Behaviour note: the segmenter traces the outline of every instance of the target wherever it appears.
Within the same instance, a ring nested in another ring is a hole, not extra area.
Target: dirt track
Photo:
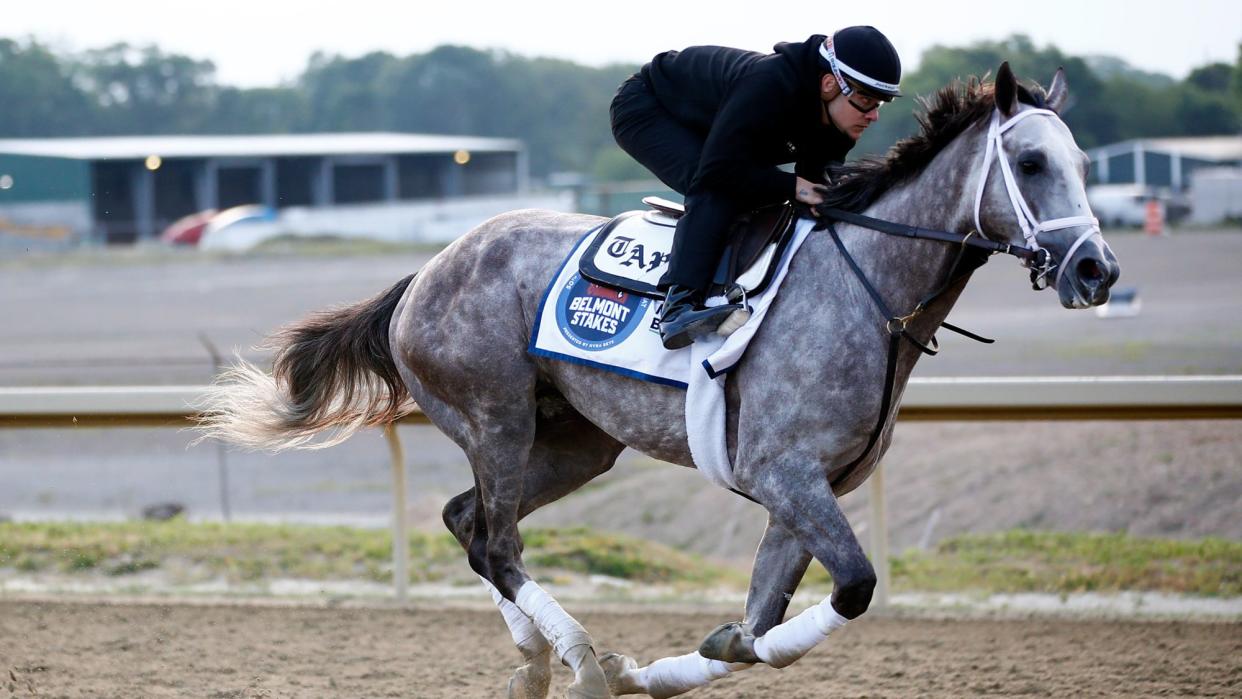
[[[518,659],[498,614],[481,609],[442,609],[426,602],[409,609],[365,609],[44,603],[0,600],[0,697],[405,697],[424,698],[503,697],[507,680]],[[692,697],[743,697],[1084,696],[1238,696],[1242,691],[1242,624],[1024,621],[959,621],[866,617],[842,630],[801,662],[781,671],[757,667],[687,696]],[[634,655],[642,662],[691,650],[708,630],[731,617],[727,614],[652,610],[579,612],[572,603],[566,607],[581,618],[601,647]],[[552,697],[561,697],[570,675],[560,667],[554,677]]]

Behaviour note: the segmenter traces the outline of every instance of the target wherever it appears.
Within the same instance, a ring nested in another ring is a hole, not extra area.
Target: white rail
[[[912,378],[903,396],[899,419],[951,421],[976,420],[1019,420],[1242,419],[1242,375],[1211,376],[1002,377],[942,378]],[[0,387],[0,428],[134,427],[139,426],[185,427],[204,388],[200,386],[122,386],[114,387]],[[393,463],[394,487],[393,545],[394,549],[394,583],[397,597],[404,600],[407,563],[405,541],[405,463],[396,429],[386,429]],[[889,595],[888,536],[884,513],[883,470],[878,467],[870,479],[872,556],[878,579],[873,606],[886,607]],[[417,411],[406,418],[405,422],[427,422],[424,415]]]
[[[912,378],[903,397],[900,418],[920,420],[1137,419],[1197,419],[1242,417],[1242,375],[1212,376],[1003,377],[939,378]],[[54,387],[0,387],[0,427],[65,427],[97,424],[104,426],[145,426],[177,423],[194,415],[192,407],[205,388],[199,386]],[[421,412],[414,412],[406,421],[426,422]]]

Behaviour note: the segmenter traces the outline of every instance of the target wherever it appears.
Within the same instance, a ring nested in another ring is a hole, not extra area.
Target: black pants
[[[685,197],[686,215],[679,220],[674,239],[669,269],[659,282],[662,289],[675,284],[703,291],[709,287],[721,257],[731,223],[743,211],[728,197],[693,186],[707,134],[678,122],[659,102],[641,75],[635,75],[622,84],[611,105],[610,114],[613,133],[618,145],[665,184]]]

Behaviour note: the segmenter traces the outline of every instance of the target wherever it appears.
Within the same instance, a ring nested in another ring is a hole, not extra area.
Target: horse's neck
[[[931,229],[965,233],[970,228],[973,176],[977,166],[976,155],[970,147],[973,141],[968,136],[956,140],[939,153],[919,175],[885,193],[865,211],[866,215],[883,220]],[[874,275],[873,284],[884,294],[892,312],[902,315],[911,311],[915,305],[937,290],[948,280],[960,248],[953,244],[927,240],[917,240],[868,231],[867,243],[856,255],[860,264],[869,275]],[[947,315],[963,286],[957,284],[931,303],[916,327],[925,326],[932,332]]]

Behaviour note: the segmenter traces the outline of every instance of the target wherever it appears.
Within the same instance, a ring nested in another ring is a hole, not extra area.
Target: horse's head
[[[995,109],[985,125],[988,140],[979,148],[981,154],[976,178],[974,212],[976,228],[986,237],[1045,252],[1032,264],[1036,288],[1055,285],[1063,307],[1084,308],[1105,303],[1120,271],[1116,257],[1101,236],[1097,220],[1092,215],[1084,188],[1090,159],[1076,144],[1070,130],[1056,113],[1067,103],[1068,91],[1063,71],[1058,69],[1046,96],[1019,86],[1007,62],[1000,65],[995,84]]]

